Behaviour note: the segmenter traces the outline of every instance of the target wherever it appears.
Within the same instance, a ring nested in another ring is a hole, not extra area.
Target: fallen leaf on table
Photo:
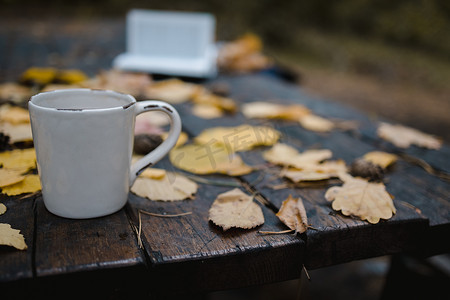
[[[234,100],[230,98],[217,95],[211,93],[205,89],[201,90],[203,91],[197,93],[192,97],[192,101],[196,104],[201,105],[208,105],[213,106],[217,108],[224,112],[231,113],[232,113],[236,112],[237,108],[237,106]]]
[[[163,169],[153,168],[146,168],[139,176],[144,178],[153,179],[163,179],[166,175],[167,171]]]
[[[136,180],[131,188],[132,192],[141,197],[144,197],[156,201],[177,201],[187,199],[192,199],[198,189],[198,185],[194,182],[182,175],[170,172],[164,172],[165,174],[161,177],[156,178],[154,169],[146,169]]]
[[[286,144],[281,143],[277,143],[270,149],[264,152],[263,155],[264,159],[272,163],[281,165],[286,166],[292,166],[301,169],[306,167],[312,164],[317,164],[324,160],[332,157],[332,152],[327,149],[319,149],[307,150],[301,153],[300,153],[294,148]]]
[[[58,69],[52,68],[48,68],[32,67],[24,71],[21,76],[21,81],[24,82],[29,82],[41,85],[45,85],[51,83],[56,78],[57,70]]]
[[[303,181],[318,181],[338,177],[342,173],[347,172],[347,166],[343,160],[339,160],[335,161],[326,161],[322,163],[304,165],[306,166],[302,169],[292,169],[283,170],[281,173],[282,176],[288,178],[292,181],[296,183]]]
[[[207,104],[197,104],[192,107],[192,114],[198,117],[205,119],[209,119],[218,118],[223,116],[223,111],[219,108],[215,106]]]
[[[32,94],[31,88],[12,82],[8,82],[0,84],[0,99],[6,101],[10,101],[14,103],[21,103],[29,100],[33,93]]]
[[[385,152],[379,151],[374,151],[366,153],[362,158],[374,164],[378,165],[384,169],[396,162],[397,158],[397,156],[393,154]]]
[[[290,194],[287,199],[283,201],[281,207],[279,211],[276,215],[286,226],[293,230],[297,233],[302,233],[306,231],[308,226],[307,219],[306,211],[304,207],[303,202],[301,198],[293,198]]]
[[[277,119],[283,119],[293,121],[298,121],[302,117],[306,115],[310,114],[310,110],[303,106],[298,104],[294,105],[284,105],[267,102],[252,102],[250,103],[243,104],[242,108],[242,112],[246,118],[252,118]]]
[[[12,246],[19,250],[23,250],[27,249],[27,244],[26,246],[25,240],[22,234],[20,234],[20,230],[15,229],[11,228],[11,225],[3,223],[0,223],[0,245]]]
[[[30,169],[35,168],[36,164],[36,156],[34,148],[28,149],[18,149],[10,151],[0,152],[0,164],[3,168],[24,170],[22,169]]]
[[[200,85],[185,82],[181,80],[177,79],[168,79],[152,83],[146,88],[145,95],[147,98],[152,99],[162,100],[172,104],[178,104],[190,100],[198,93],[203,89]]]
[[[0,132],[4,133],[5,135],[9,136],[9,142],[13,144],[13,143],[20,142],[30,142],[34,139],[32,137],[32,133],[31,124],[19,124],[15,125],[8,123],[4,122],[6,123],[0,123]]]
[[[61,70],[57,73],[56,80],[63,83],[68,84],[76,84],[88,80],[88,78],[86,74],[80,70],[76,69],[69,69],[65,70]]]
[[[0,215],[4,214],[7,210],[7,207],[2,203],[0,203]]]
[[[233,227],[246,229],[250,229],[258,226],[264,224],[264,218],[262,210],[259,205],[253,201],[253,196],[248,195],[237,188],[218,195],[209,210],[209,220],[218,226],[222,227],[224,231],[225,231]]]
[[[373,224],[379,223],[380,219],[390,219],[396,212],[391,195],[387,192],[383,183],[373,183],[363,179],[353,177],[349,175],[341,177],[344,182],[343,186],[336,186],[329,188],[325,194],[325,198],[329,201],[332,201],[332,208],[337,211],[342,211],[343,214],[347,216],[354,215]]]
[[[252,168],[244,163],[239,155],[235,154],[229,154],[228,150],[222,145],[211,144],[207,145],[190,144],[188,145],[178,147],[171,150],[169,156],[171,163],[178,168],[196,174],[206,174],[219,173],[234,176],[243,175],[252,172]]]
[[[422,132],[413,128],[400,125],[394,125],[386,123],[381,123],[378,128],[377,131],[378,136],[390,142],[396,146],[402,148],[407,148],[413,144],[420,147],[437,150],[442,146],[442,141],[435,137],[431,135]]]
[[[269,146],[276,143],[281,135],[277,130],[267,126],[253,126],[246,124],[234,127],[215,127],[206,129],[203,131],[194,139],[196,143],[207,145],[213,144],[225,146],[229,152],[247,151],[257,146]]]
[[[26,177],[23,175],[21,175],[29,169],[17,170],[4,168],[0,168],[0,188],[17,183],[21,181]]]
[[[8,105],[3,105],[1,106],[0,107],[0,122],[6,122],[14,125],[26,123],[30,123],[29,111],[21,107]]]
[[[33,193],[38,191],[41,190],[41,186],[40,182],[39,177],[40,176],[32,174],[30,175],[26,175],[24,179],[21,181],[17,183],[3,187],[1,192],[10,196],[18,195],[26,193]]]
[[[187,142],[189,138],[186,132],[181,132],[177,141],[175,147],[178,147],[183,145]],[[169,134],[170,133],[166,132],[161,135],[161,136],[163,140],[167,139],[167,138]]]
[[[309,115],[302,116],[299,120],[300,123],[302,127],[309,130],[317,132],[328,132],[334,129],[335,128],[335,124],[331,121],[319,116],[311,114],[307,114]]]

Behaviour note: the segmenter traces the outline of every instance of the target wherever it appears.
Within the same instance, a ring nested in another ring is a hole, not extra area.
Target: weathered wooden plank
[[[38,198],[36,202],[36,228],[35,271],[37,277],[54,276],[99,270],[106,270],[136,268],[142,267],[145,263],[138,246],[127,216],[123,209],[116,213],[105,217],[83,220],[65,219],[49,213],[44,206],[42,198]]]
[[[165,218],[149,216],[141,214],[142,233],[141,237],[151,264],[152,283],[153,293],[208,291],[239,287],[295,278],[300,274],[303,256],[303,241],[294,236],[268,236],[259,234],[258,230],[279,231],[283,226],[272,212],[263,207],[265,221],[264,225],[251,230],[231,229],[225,232],[208,220],[208,211],[212,203],[218,195],[233,188],[226,186],[217,186],[206,184],[199,184],[199,190],[194,200],[188,200],[173,202],[158,202],[145,199],[132,195],[129,200],[130,214],[134,214],[135,223],[138,224],[138,209],[160,214],[164,213],[173,214],[188,212],[193,212],[189,215],[175,218]],[[231,180],[223,176],[212,176],[217,180]]]
[[[3,194],[0,194],[0,203],[3,203],[7,207],[7,211],[2,215],[0,215],[0,223],[5,223],[10,224],[12,228],[20,230],[21,234],[24,236],[28,249],[21,251],[11,247],[5,246],[0,246],[0,283],[17,280],[28,279],[33,277],[32,260],[34,241],[33,230],[34,232],[34,211],[33,207],[34,203],[34,196],[24,197],[23,196],[9,197]]]

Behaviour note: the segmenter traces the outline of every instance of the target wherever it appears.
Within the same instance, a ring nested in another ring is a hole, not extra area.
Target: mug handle
[[[175,108],[169,104],[161,101],[150,100],[135,102],[135,117],[142,113],[152,111],[160,111],[169,116],[171,128],[168,137],[159,146],[136,162],[130,167],[130,186],[132,186],[138,175],[140,175],[146,168],[155,164],[165,156],[175,145],[181,132],[181,120],[179,115]]]

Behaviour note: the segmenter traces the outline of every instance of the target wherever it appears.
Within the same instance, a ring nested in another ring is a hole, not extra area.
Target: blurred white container
[[[116,57],[113,62],[113,67],[123,70],[138,71],[168,75],[183,76],[206,78],[215,76],[217,72],[217,49],[215,43],[215,19],[213,15],[206,13],[157,11],[149,10],[133,9],[127,15],[127,37],[126,52]]]

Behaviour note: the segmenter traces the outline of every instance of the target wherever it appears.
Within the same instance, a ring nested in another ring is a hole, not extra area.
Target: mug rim
[[[132,95],[119,92],[111,90],[103,89],[75,88],[71,89],[63,89],[44,92],[41,92],[32,96],[29,101],[28,105],[35,108],[50,111],[67,112],[96,111],[96,112],[103,111],[108,111],[113,110],[126,109],[134,105],[137,101]],[[61,108],[45,106],[40,104],[39,101],[42,97],[45,97],[52,94],[56,94],[58,93],[64,94],[75,93],[81,93],[85,94],[89,93],[100,94],[109,94],[116,97],[129,102],[124,105],[119,105],[110,107],[98,108]]]

